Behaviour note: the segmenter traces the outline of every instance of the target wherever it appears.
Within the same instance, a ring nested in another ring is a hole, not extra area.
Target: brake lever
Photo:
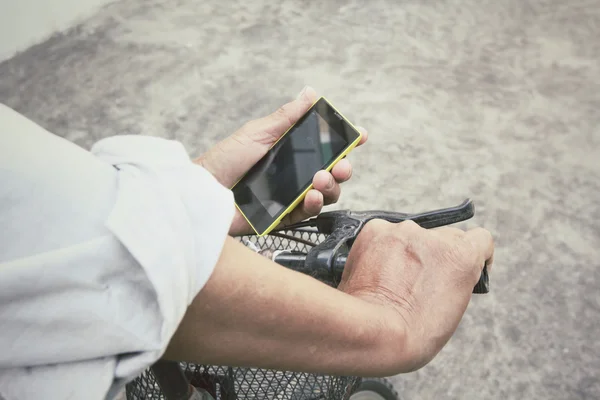
[[[383,211],[368,211],[360,212],[345,210],[326,212],[305,222],[301,226],[316,226],[319,232],[328,235],[324,241],[310,250],[306,258],[306,263],[311,266],[314,276],[331,284],[337,286],[341,277],[341,271],[334,269],[335,260],[342,250],[348,252],[356,238],[366,223],[373,219],[382,219],[394,223],[410,220],[427,229],[448,225],[467,220],[474,216],[474,206],[471,199],[467,199],[457,206],[420,213],[413,214]],[[486,265],[484,267],[480,279],[472,293],[489,293],[489,278]]]
[[[356,226],[355,221],[359,225],[355,237],[359,232],[361,228],[369,221],[373,219],[382,219],[393,223],[397,223],[408,220],[412,220],[424,228],[428,229],[448,225],[470,219],[474,216],[474,207],[473,202],[469,199],[467,199],[459,205],[452,207],[414,214],[384,211],[355,211],[343,210],[327,212],[323,213],[316,217],[312,218],[313,226],[316,226],[320,233],[332,235],[335,229],[346,226]]]

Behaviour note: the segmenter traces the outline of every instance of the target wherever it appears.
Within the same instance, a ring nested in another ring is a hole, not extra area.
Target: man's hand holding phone
[[[262,118],[248,122],[233,134],[216,145],[210,150],[194,161],[210,171],[225,187],[231,187],[251,169],[288,130],[294,124],[305,114],[318,98],[317,94],[313,88],[306,87],[295,100],[284,105],[272,114]],[[309,190],[301,204],[281,220],[284,225],[290,224],[319,214],[324,205],[335,203],[338,199],[341,191],[340,184],[350,179],[352,172],[351,163],[346,159],[342,159],[332,168],[331,172],[319,171],[313,177],[313,189]],[[236,209],[236,215],[229,232],[233,236],[252,233],[252,229],[240,211]],[[360,129],[362,135],[359,145],[363,144],[367,139],[367,133],[364,129]]]

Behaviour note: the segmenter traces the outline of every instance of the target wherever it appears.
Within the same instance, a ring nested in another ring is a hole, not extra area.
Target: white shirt
[[[36,399],[102,399],[114,397],[127,381],[138,375],[162,355],[187,307],[208,279],[218,259],[234,214],[232,193],[200,166],[193,164],[181,143],[158,138],[138,136],[116,136],[99,141],[89,152],[49,132],[0,103],[0,398],[7,400]]]

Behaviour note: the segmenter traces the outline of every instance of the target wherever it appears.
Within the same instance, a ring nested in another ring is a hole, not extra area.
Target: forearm
[[[211,277],[190,306],[167,351],[165,358],[208,364],[257,367],[336,374],[373,375],[386,375],[397,366],[403,346],[403,327],[396,313],[341,292],[305,275],[286,269],[251,251],[230,237],[226,243],[219,261]]]

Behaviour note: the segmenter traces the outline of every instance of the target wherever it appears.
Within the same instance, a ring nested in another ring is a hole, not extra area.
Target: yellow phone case
[[[305,197],[309,190],[313,188],[313,184],[311,183],[308,188],[301,193],[281,214],[264,232],[258,232],[237,204],[235,203],[236,208],[240,211],[241,214],[259,237],[265,236],[280,224],[283,218],[296,208],[302,201]],[[323,99],[353,128],[359,133],[358,138],[353,142],[331,163],[324,169],[328,172],[353,149],[358,145],[362,137],[362,133],[339,111],[335,107],[334,105],[323,96],[322,96],[316,100],[311,107],[320,100]],[[272,145],[270,149],[289,132],[290,129],[296,125],[294,124]],[[233,186],[237,185],[238,181]]]

